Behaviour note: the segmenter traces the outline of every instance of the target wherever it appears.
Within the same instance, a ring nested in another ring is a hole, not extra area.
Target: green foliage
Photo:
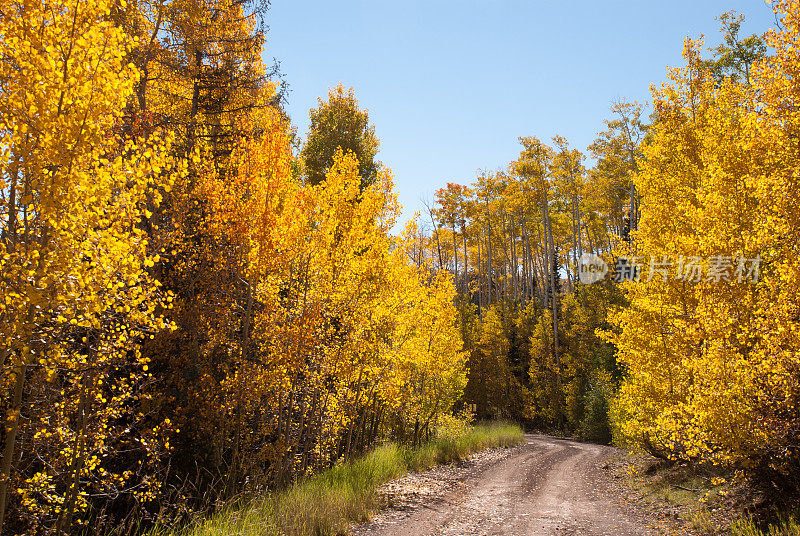
[[[619,372],[613,353],[613,347],[598,337],[595,330],[608,328],[605,317],[608,310],[625,303],[620,290],[612,284],[595,284],[579,287],[575,292],[567,295],[563,300],[559,337],[560,345],[559,363],[554,363],[550,349],[552,335],[550,314],[547,310],[538,318],[531,336],[531,388],[536,398],[539,414],[548,425],[563,427],[568,431],[576,432],[584,438],[604,442],[609,442],[608,401],[615,389],[619,376]]]
[[[720,31],[723,35],[723,42],[712,50],[714,57],[702,62],[719,84],[726,79],[736,82],[750,83],[750,78],[753,65],[765,57],[767,46],[764,36],[754,34],[744,38],[740,38],[739,33],[744,16],[733,11],[729,11],[718,17],[721,25]]]
[[[591,441],[604,444],[610,444],[612,440],[612,434],[611,425],[609,419],[609,401],[613,394],[613,386],[598,375],[590,385],[585,395],[585,413],[580,424],[580,435],[584,438]]]
[[[468,381],[464,397],[466,403],[474,404],[478,417],[505,417],[524,421],[531,425],[552,428],[603,443],[610,443],[609,402],[613,397],[621,375],[615,359],[613,346],[598,336],[596,331],[611,328],[605,319],[608,311],[625,303],[621,289],[610,283],[582,286],[561,298],[561,318],[559,324],[559,362],[554,361],[551,310],[541,309],[536,302],[531,302],[523,309],[504,303],[493,304],[477,322],[477,337],[470,354]]]
[[[502,304],[495,304],[486,311],[478,323],[476,344],[471,349],[468,367],[468,381],[465,391],[465,402],[475,405],[478,418],[506,418],[518,420],[530,420],[534,417],[529,411],[530,394],[527,387],[528,356],[526,350],[528,338],[521,335],[530,324],[517,321],[524,314]]]
[[[437,464],[460,460],[474,452],[493,447],[511,447],[523,442],[523,432],[518,426],[504,423],[480,424],[456,434],[442,436],[415,449],[408,449],[392,443],[378,447],[359,459],[342,463],[320,474],[298,482],[285,491],[258,499],[248,505],[234,504],[212,517],[180,532],[156,532],[163,535],[202,536],[219,536],[233,534],[244,536],[270,536],[279,534],[289,536],[331,536],[343,532],[350,523],[368,520],[371,512],[378,507],[377,489],[381,484],[407,472],[426,469]]]
[[[329,91],[327,102],[320,99],[318,108],[311,110],[309,133],[301,153],[307,184],[316,185],[324,180],[333,163],[334,156],[338,150],[353,154],[359,162],[359,169],[362,190],[376,181],[381,164],[375,159],[379,148],[379,142],[369,121],[368,111],[359,109],[353,88],[346,89],[340,84]]]

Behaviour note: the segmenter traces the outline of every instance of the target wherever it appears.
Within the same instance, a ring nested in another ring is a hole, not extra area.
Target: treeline
[[[584,168],[585,156],[557,135],[550,146],[535,137],[522,137],[520,157],[500,172],[481,172],[475,182],[468,186],[452,183],[437,191],[427,214],[419,217],[414,253],[415,262],[451,273],[459,294],[458,302],[463,340],[470,353],[468,383],[463,403],[473,406],[482,418],[509,418],[564,432],[581,432],[585,437],[608,442],[612,438],[607,417],[608,403],[621,377],[612,345],[595,334],[596,328],[611,329],[605,320],[608,310],[626,304],[621,288],[610,279],[593,285],[581,285],[578,260],[585,254],[610,257],[630,241],[630,231],[636,225],[640,197],[633,182],[640,160],[640,147],[646,133],[642,105],[620,101],[612,107],[613,117],[589,149],[598,162],[592,170]]]
[[[647,118],[636,103],[616,103],[606,129],[589,148],[596,164],[585,170],[583,155],[557,136],[549,146],[532,137],[521,138],[521,156],[501,171],[480,174],[472,185],[447,184],[423,217],[429,231],[416,234],[415,259],[451,273],[456,284],[463,340],[470,354],[468,382],[462,403],[473,405],[479,415],[513,417],[540,427],[637,447],[666,460],[723,465],[782,490],[800,490],[800,353],[800,268],[797,251],[800,240],[798,115],[798,52],[800,45],[800,2],[775,2],[778,27],[761,36],[739,36],[743,17],[732,12],[721,15],[723,42],[704,58],[702,40],[686,40],[683,67],[670,69],[668,80],[653,90],[653,113]],[[611,269],[603,282],[580,284],[578,259],[586,253],[602,257]]]
[[[366,450],[386,437],[417,445],[456,414],[508,419],[593,440],[637,446],[660,458],[729,465],[785,489],[799,489],[800,389],[798,275],[798,66],[800,1],[778,1],[779,27],[763,36],[739,37],[740,16],[722,15],[724,42],[704,60],[701,42],[686,41],[686,64],[653,92],[653,112],[648,118],[637,103],[619,102],[589,151],[594,165],[564,139],[521,138],[520,156],[503,170],[481,173],[471,186],[450,184],[438,191],[428,210],[398,236],[392,233],[399,214],[391,173],[377,160],[378,138],[351,90],[335,87],[310,114],[310,133],[301,144],[283,108],[279,72],[262,63],[265,2],[103,0],[70,4],[0,0],[0,419],[0,526],[4,533],[128,533],[159,523],[178,523],[235,495],[279,487]],[[631,276],[581,284],[579,259],[596,256]]]
[[[389,233],[399,213],[390,172],[373,159],[378,141],[351,93],[336,87],[312,114],[312,133],[301,154],[296,154],[294,130],[282,109],[275,71],[262,64],[264,4],[224,0],[179,2],[106,0],[64,3],[0,1],[0,376],[1,401],[0,524],[3,534],[127,533],[160,523],[174,524],[231,496],[277,487],[359,453],[387,436],[414,444],[430,436],[463,391],[466,369],[450,278],[410,263],[411,240]]]

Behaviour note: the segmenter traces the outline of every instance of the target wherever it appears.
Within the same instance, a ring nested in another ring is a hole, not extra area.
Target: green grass
[[[800,536],[800,516],[794,516],[782,520],[775,524],[772,524],[767,528],[763,530],[757,526],[753,520],[748,518],[740,519],[732,524],[730,532],[731,536]]]
[[[322,473],[298,482],[286,491],[261,498],[246,505],[231,505],[209,518],[177,533],[170,531],[155,531],[153,535],[174,536],[321,536],[343,534],[348,524],[366,520],[378,506],[377,488],[382,484],[407,472],[425,469],[438,464],[460,460],[475,452],[492,447],[509,447],[522,443],[523,433],[519,426],[501,423],[474,426],[465,431],[440,437],[415,449],[405,448],[392,443],[380,446],[361,458],[340,464]]]

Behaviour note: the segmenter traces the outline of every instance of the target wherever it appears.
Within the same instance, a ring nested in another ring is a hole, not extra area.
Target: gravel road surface
[[[389,508],[374,517],[369,523],[353,526],[349,532],[354,536],[510,536],[536,535],[639,536],[661,534],[651,521],[647,513],[624,501],[616,491],[608,467],[608,460],[619,453],[614,448],[553,438],[541,435],[526,435],[526,444],[513,449],[494,449],[487,453],[479,454],[462,464],[439,467],[427,472],[408,475],[383,487],[384,501]]]

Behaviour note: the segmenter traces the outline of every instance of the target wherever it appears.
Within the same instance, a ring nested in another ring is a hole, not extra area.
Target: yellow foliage
[[[799,3],[787,1],[778,4],[785,28],[769,32],[767,39],[776,52],[754,68],[750,85],[732,80],[716,81],[699,57],[702,43],[688,40],[684,51],[687,67],[670,71],[671,82],[653,90],[656,117],[636,181],[642,200],[640,227],[635,236],[636,255],[720,257],[761,257],[761,277],[757,284],[749,280],[714,281],[708,278],[694,284],[675,279],[628,284],[631,307],[618,312],[612,320],[622,331],[606,336],[617,345],[618,357],[629,373],[621,388],[614,410],[622,437],[663,455],[780,469],[798,465],[795,442],[800,378],[798,308],[800,269],[796,247],[800,242],[797,203],[797,150],[792,138],[797,118],[785,106],[797,95],[797,57],[792,51],[800,38]]]
[[[45,526],[64,527],[85,516],[88,489],[128,486],[124,478],[103,466],[102,459],[122,441],[133,441],[145,461],[160,449],[147,444],[147,435],[160,435],[142,422],[138,437],[132,437],[118,423],[125,418],[139,421],[128,408],[139,395],[136,383],[146,380],[146,366],[136,345],[152,332],[170,326],[161,315],[164,295],[148,269],[156,262],[146,254],[147,239],[141,224],[161,201],[164,190],[185,171],[181,161],[171,157],[172,135],[156,131],[146,139],[120,136],[122,113],[139,75],[125,60],[127,36],[106,19],[114,3],[102,1],[69,4],[2,2],[0,30],[0,174],[4,187],[0,203],[0,295],[4,304],[0,312],[0,382],[6,415],[6,453],[13,453],[15,438],[21,433],[37,437],[34,456],[47,461],[27,482],[18,514]],[[5,514],[8,477],[19,486],[20,474],[13,472],[12,455],[3,457],[0,518]],[[25,428],[20,432],[19,410],[23,391],[28,393]]]

